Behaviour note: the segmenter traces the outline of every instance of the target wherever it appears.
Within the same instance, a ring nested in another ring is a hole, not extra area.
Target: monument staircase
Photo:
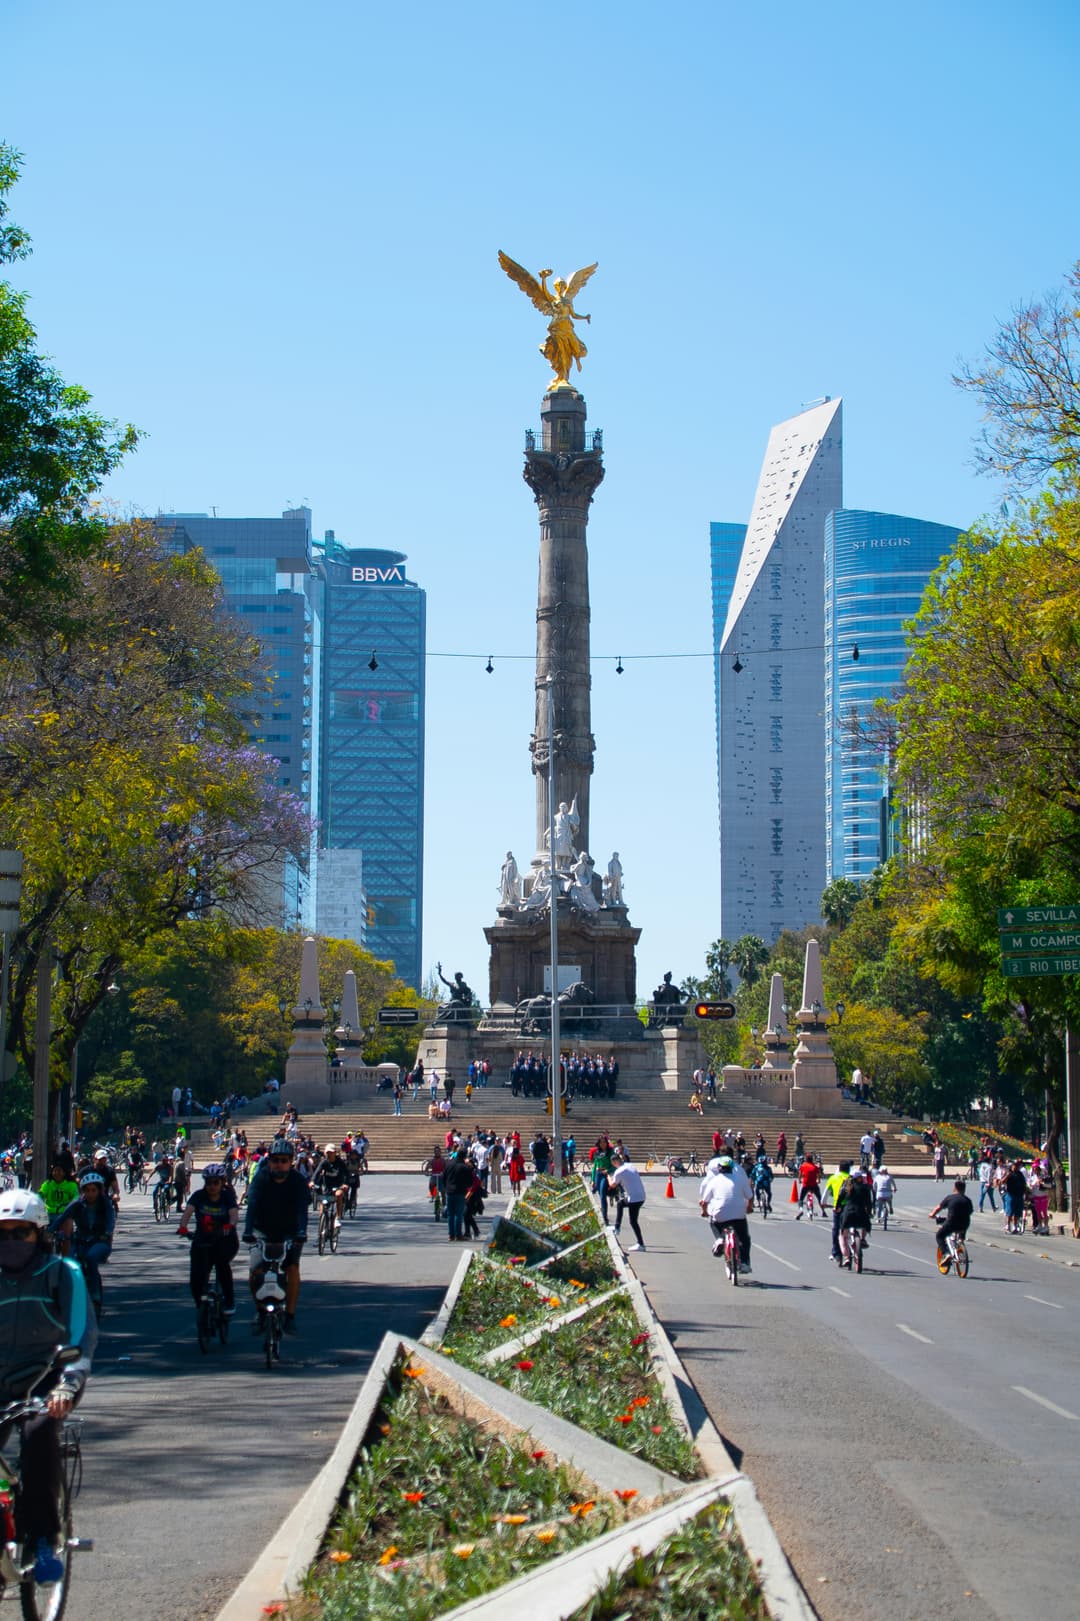
[[[687,1094],[663,1091],[654,1085],[620,1086],[616,1100],[575,1098],[563,1120],[563,1136],[573,1133],[580,1157],[602,1132],[624,1139],[638,1164],[696,1151],[702,1163],[712,1154],[712,1133],[729,1125],[741,1130],[751,1146],[759,1129],[772,1153],[779,1130],[785,1130],[790,1150],[800,1129],[809,1149],[819,1154],[829,1169],[841,1158],[857,1156],[860,1137],[867,1127],[880,1129],[886,1144],[885,1164],[898,1172],[928,1165],[928,1156],[915,1123],[839,1100],[833,1116],[799,1116],[733,1092],[721,1092],[715,1104],[704,1103],[703,1119],[687,1108]],[[301,1114],[301,1129],[320,1145],[362,1126],[371,1141],[370,1158],[375,1165],[418,1169],[445,1134],[446,1125],[428,1118],[428,1091],[423,1089],[415,1105],[409,1093],[400,1116],[394,1116],[392,1099],[387,1093],[373,1094],[369,1100]],[[526,1144],[541,1127],[550,1135],[552,1122],[542,1099],[513,1096],[509,1087],[491,1085],[475,1091],[470,1105],[465,1104],[461,1087],[455,1093],[453,1123],[463,1133],[482,1126],[503,1133],[517,1128]],[[235,1117],[245,1126],[251,1145],[270,1136],[279,1116],[252,1112]],[[193,1134],[197,1157],[205,1157],[210,1133],[197,1127]]]

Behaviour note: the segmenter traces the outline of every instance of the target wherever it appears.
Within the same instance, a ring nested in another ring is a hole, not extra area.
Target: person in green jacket
[[[66,1172],[62,1163],[54,1163],[50,1176],[41,1184],[40,1193],[45,1203],[50,1223],[80,1196],[78,1185]]]

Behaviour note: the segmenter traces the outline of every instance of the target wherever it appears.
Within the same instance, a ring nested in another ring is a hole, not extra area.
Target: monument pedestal
[[[588,1028],[578,1039],[573,1023],[568,1022],[562,1033],[563,1045],[640,1039],[645,1032],[634,1010],[636,998],[636,945],[642,931],[628,923],[626,906],[605,907],[587,912],[562,896],[558,901],[558,939],[560,978],[568,978],[567,969],[593,993],[595,1018],[589,1017]],[[513,906],[500,907],[497,922],[483,931],[490,947],[489,1000],[493,1009],[514,1009],[523,1001],[550,993],[550,980],[544,981],[550,965],[550,917],[546,906],[531,914]]]
[[[661,1082],[665,1091],[692,1091],[694,1070],[704,1066],[704,1053],[699,1039],[695,1031],[684,1026],[668,1025],[657,1031],[646,1032],[645,1038],[647,1042],[657,1042],[662,1048]]]

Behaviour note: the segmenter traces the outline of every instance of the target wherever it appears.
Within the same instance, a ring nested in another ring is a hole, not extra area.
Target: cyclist
[[[137,1140],[132,1140],[125,1152],[125,1167],[133,1187],[138,1186],[141,1181],[142,1172],[145,1161],[145,1157],[141,1143]]]
[[[80,1178],[78,1198],[63,1211],[54,1223],[61,1252],[64,1256],[72,1255],[81,1263],[91,1298],[100,1301],[100,1267],[107,1261],[111,1251],[116,1218],[116,1211],[106,1194],[103,1176],[95,1171],[85,1171]]]
[[[839,1213],[839,1232],[861,1231],[864,1235],[864,1247],[868,1247],[868,1237],[873,1205],[873,1191],[869,1173],[864,1170],[852,1171],[842,1186],[836,1200],[836,1207]],[[844,1267],[851,1269],[850,1250],[846,1258],[842,1252],[840,1264]]]
[[[833,1206],[831,1240],[831,1257],[839,1264],[842,1259],[839,1237],[841,1212],[838,1206],[838,1199],[841,1190],[851,1174],[851,1160],[843,1160],[838,1163],[838,1169],[827,1179],[825,1191],[825,1200],[831,1196]]]
[[[724,1229],[729,1226],[733,1228],[739,1241],[741,1271],[751,1275],[751,1238],[747,1216],[753,1205],[753,1192],[745,1172],[735,1165],[732,1156],[725,1154],[711,1160],[701,1185],[699,1198],[702,1213],[708,1217],[714,1237],[713,1255],[723,1255]]]
[[[79,1188],[74,1179],[68,1176],[62,1163],[58,1162],[53,1164],[51,1176],[41,1184],[40,1195],[44,1201],[50,1221],[54,1220],[73,1202],[79,1198]]]
[[[345,1163],[335,1143],[330,1142],[325,1145],[324,1154],[311,1179],[310,1185],[313,1199],[322,1194],[332,1195],[335,1201],[335,1220],[338,1227],[342,1223],[345,1197],[348,1190],[348,1175]]]
[[[755,1161],[750,1174],[751,1181],[755,1197],[764,1189],[764,1206],[766,1214],[770,1214],[772,1210],[772,1194],[773,1172],[765,1156],[761,1155]]]
[[[307,1183],[294,1167],[294,1147],[289,1139],[277,1136],[249,1185],[243,1243],[255,1246],[256,1232],[272,1242],[283,1242],[289,1244],[284,1267],[286,1296],[284,1330],[291,1335],[296,1333],[295,1315],[300,1291],[300,1254],[306,1238],[310,1197]],[[253,1333],[259,1332],[261,1327],[256,1294],[265,1277],[265,1268],[257,1247],[251,1249],[250,1292],[256,1303],[256,1313],[252,1328]]]
[[[361,1160],[355,1146],[351,1146],[345,1156],[345,1175],[348,1192],[348,1199],[350,1211],[355,1213],[357,1203],[362,1170]]]
[[[106,1197],[111,1201],[115,1209],[119,1210],[120,1198],[119,1178],[106,1149],[98,1148],[95,1152],[91,1169],[102,1178]]]
[[[947,1238],[952,1233],[961,1238],[966,1237],[974,1210],[972,1202],[965,1192],[965,1182],[959,1178],[954,1184],[954,1192],[943,1198],[931,1213],[931,1219],[936,1219],[944,1211],[945,1218],[939,1225],[937,1231],[937,1258],[939,1269],[947,1273],[952,1262],[947,1249]]]
[[[361,1129],[354,1139],[353,1147],[359,1158],[361,1172],[365,1175],[368,1171],[367,1151],[370,1145],[369,1140]]]
[[[185,1206],[194,1166],[193,1158],[187,1141],[177,1138],[178,1145],[173,1170],[173,1191],[177,1209],[182,1210]]]
[[[878,1220],[884,1222],[886,1218],[893,1215],[893,1198],[897,1190],[897,1185],[887,1167],[881,1166],[873,1175],[873,1185],[875,1213]]]
[[[800,1220],[803,1213],[804,1202],[808,1202],[812,1214],[815,1197],[822,1215],[824,1215],[824,1207],[821,1200],[820,1187],[820,1167],[809,1153],[799,1166],[798,1174],[798,1209],[795,1220]]]
[[[52,1254],[46,1231],[49,1216],[43,1199],[28,1190],[13,1189],[0,1194],[0,1401],[16,1401],[26,1394],[27,1378],[10,1379],[14,1370],[47,1365],[58,1343],[79,1346],[81,1357],[37,1384],[33,1393],[47,1400],[47,1412],[30,1418],[22,1426],[21,1455],[23,1485],[20,1502],[21,1528],[28,1556],[34,1560],[34,1581],[56,1583],[64,1573],[55,1549],[61,1533],[58,1506],[62,1474],[61,1423],[83,1391],[97,1339],[96,1321],[88,1306],[86,1285],[78,1268]]]
[[[178,1231],[187,1237],[192,1218],[195,1224],[190,1260],[190,1288],[198,1312],[211,1269],[215,1270],[222,1291],[225,1317],[232,1317],[235,1311],[234,1292],[231,1263],[238,1251],[238,1208],[235,1194],[225,1175],[225,1167],[220,1164],[208,1164],[202,1172],[204,1186],[192,1194],[180,1217]]]
[[[173,1171],[173,1163],[171,1158],[165,1154],[155,1162],[149,1185],[153,1196],[154,1186],[167,1188],[171,1199]],[[170,1201],[166,1200],[166,1208]]]

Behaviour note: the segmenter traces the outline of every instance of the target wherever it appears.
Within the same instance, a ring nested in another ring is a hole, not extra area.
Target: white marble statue
[[[623,891],[622,887],[623,871],[619,858],[619,854],[616,850],[608,864],[607,871],[603,886],[603,904],[610,906],[619,906],[623,904]]]
[[[551,892],[551,873],[549,867],[542,867],[537,870],[532,889],[527,897],[521,903],[521,910],[539,909],[549,904]]]
[[[556,872],[562,872],[570,869],[577,853],[573,841],[573,837],[579,826],[576,795],[569,806],[564,802],[560,803],[553,819],[554,845],[552,864]]]
[[[521,900],[521,882],[516,861],[511,851],[508,851],[501,870],[500,883],[500,905],[519,905]]]
[[[572,881],[570,892],[571,902],[586,911],[594,911],[600,908],[593,892],[593,882],[594,864],[587,852],[581,852],[571,869]]]

